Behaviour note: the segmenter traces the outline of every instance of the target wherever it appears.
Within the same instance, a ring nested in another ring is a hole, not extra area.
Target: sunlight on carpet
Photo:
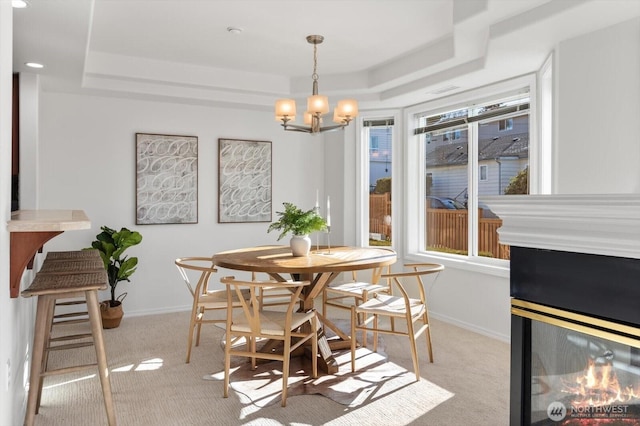
[[[452,397],[454,394],[422,378],[416,382],[415,374],[387,360],[385,354],[373,352],[366,348],[358,348],[356,354],[356,372],[351,373],[350,352],[344,351],[334,354],[339,367],[337,374],[321,375],[315,380],[306,372],[310,370],[310,360],[303,358],[292,358],[288,389],[288,399],[297,395],[322,395],[351,409],[392,398],[395,405],[401,390],[404,402],[403,416],[412,416],[406,410],[414,410],[415,418],[425,413]],[[282,380],[281,375],[282,363],[277,361],[258,364],[257,369],[252,371],[249,363],[239,357],[231,368],[230,387],[245,407],[245,414],[257,411],[272,404],[279,404],[281,400]],[[211,375],[211,379],[223,381],[225,372],[221,371]]]

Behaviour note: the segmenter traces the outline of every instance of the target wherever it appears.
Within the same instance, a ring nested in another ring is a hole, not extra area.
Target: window
[[[510,119],[499,120],[498,123],[498,130],[501,131],[505,131],[512,130],[513,128],[513,119],[509,118]]]
[[[482,181],[487,181],[488,179],[488,165],[480,165],[479,168],[479,180]]]
[[[371,135],[370,140],[370,148],[369,148],[372,154],[374,154],[378,152],[379,148],[379,137],[376,135]]]
[[[391,245],[392,234],[391,211],[391,198],[392,154],[394,122],[393,118],[363,121],[363,143],[368,144],[369,157],[368,161],[369,177],[368,212],[368,239],[370,245]]]
[[[444,132],[443,139],[445,141],[452,141],[460,139],[462,136],[462,131],[458,129],[458,130]]]
[[[409,251],[415,253],[427,253],[448,257],[462,256],[482,262],[504,262],[510,258],[509,247],[498,243],[497,230],[503,222],[482,201],[482,196],[489,196],[528,193],[529,157],[529,127],[530,95],[528,87],[504,92],[500,95],[484,96],[459,102],[457,107],[448,107],[441,101],[443,105],[420,112],[417,106],[412,117],[414,138],[408,147],[408,158],[418,158],[414,165],[407,165],[410,176],[421,176],[425,186],[408,193],[408,197],[418,196],[418,201],[409,201],[406,208],[418,207],[415,214],[408,217],[408,228],[418,230],[417,237],[407,235]]]

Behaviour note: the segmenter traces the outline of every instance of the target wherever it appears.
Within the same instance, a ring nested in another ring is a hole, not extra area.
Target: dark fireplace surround
[[[517,305],[540,306],[544,309],[558,309],[581,318],[584,325],[600,324],[600,320],[618,326],[625,331],[621,336],[640,342],[640,194],[608,195],[557,195],[488,197],[482,200],[503,220],[503,226],[498,230],[501,243],[511,245],[510,292],[512,300],[511,333],[511,359],[510,422],[511,426],[537,424],[556,424],[556,422],[540,423],[532,422],[532,353],[531,320],[513,313],[524,310]],[[633,363],[640,359],[640,350],[636,347],[630,347]]]

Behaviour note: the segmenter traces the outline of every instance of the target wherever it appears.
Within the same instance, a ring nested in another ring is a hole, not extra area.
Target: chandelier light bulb
[[[288,122],[289,121],[293,121],[295,119],[296,111],[296,105],[294,99],[279,99],[276,101],[275,114],[276,121],[280,121],[286,118]]]
[[[327,114],[329,111],[328,97],[320,95],[313,95],[308,98],[307,106],[307,110],[312,113]]]
[[[338,102],[337,109],[341,117],[350,117],[352,118],[358,115],[358,108],[357,101],[353,99],[346,99]]]

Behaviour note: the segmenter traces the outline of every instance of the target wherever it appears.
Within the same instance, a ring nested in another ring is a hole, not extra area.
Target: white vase
[[[308,256],[310,251],[311,244],[311,240],[308,235],[293,235],[290,241],[290,246],[294,257],[301,257]]]

